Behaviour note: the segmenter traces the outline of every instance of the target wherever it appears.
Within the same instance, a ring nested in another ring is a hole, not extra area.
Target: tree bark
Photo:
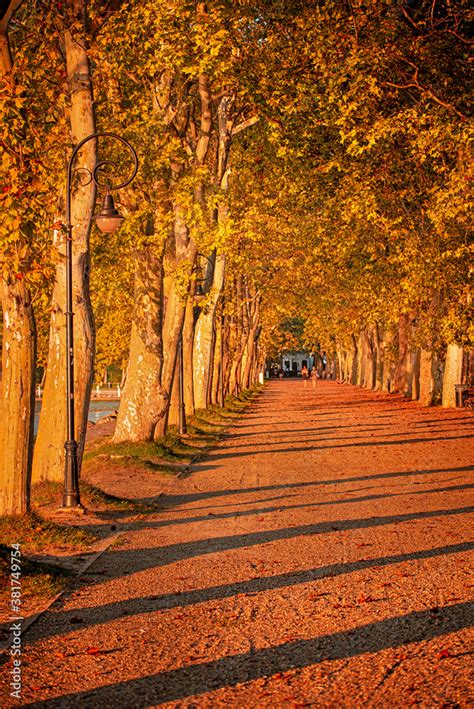
[[[129,360],[126,381],[121,400],[113,442],[152,440],[158,420],[164,415],[168,405],[168,395],[161,386],[161,378],[163,363],[163,348],[160,316],[163,305],[161,255],[156,254],[153,246],[148,246],[141,250],[137,256],[135,282],[135,308],[132,326]]]
[[[223,374],[221,371],[222,363],[222,339],[223,335],[222,328],[222,316],[218,316],[215,321],[214,353],[212,359],[212,373],[211,384],[210,405],[216,405],[220,404],[220,392],[221,378]]]
[[[212,361],[214,350],[214,341],[216,309],[223,290],[225,271],[225,254],[217,253],[214,259],[213,278],[207,306],[200,314],[195,329],[193,364],[194,395],[196,408],[206,408],[211,400],[211,378],[213,366]],[[224,195],[228,189],[228,177],[227,166],[230,149],[233,123],[232,112],[235,99],[231,96],[223,96],[219,102],[218,113],[218,152],[217,157],[216,182]],[[224,225],[228,217],[227,203],[222,202],[217,209],[217,223]]]
[[[259,298],[256,297],[250,312],[249,325],[249,329],[242,364],[242,374],[241,381],[243,389],[247,389],[252,385],[251,373],[254,362],[254,357],[256,349],[256,337],[259,320]]]
[[[417,401],[420,396],[420,370],[421,354],[421,350],[418,346],[412,353],[412,375],[411,394],[412,400]]]
[[[191,296],[186,303],[185,318],[183,328],[183,356],[184,378],[184,398],[186,414],[193,416],[195,412],[194,394],[193,385],[193,353],[194,331],[194,304]]]
[[[213,280],[211,291],[209,295],[210,302],[201,313],[195,327],[193,353],[194,402],[197,409],[205,409],[209,401],[210,378],[212,370],[212,360],[214,340],[214,324],[217,305],[223,288],[225,269],[225,254],[217,254],[215,260]]]
[[[185,315],[187,293],[185,298],[179,293],[178,284],[173,281],[171,286],[166,305],[165,317],[163,323],[163,350],[164,356],[162,378],[162,389],[165,394],[169,393],[172,387],[178,344],[182,332]],[[199,75],[198,84],[201,111],[200,130],[200,135],[197,141],[194,153],[194,167],[199,168],[204,164],[208,150],[212,125],[211,96],[208,75]],[[174,248],[176,264],[187,265],[189,277],[197,255],[197,246],[190,236],[184,208],[177,200],[174,205]],[[155,431],[155,439],[164,436],[166,432],[168,398],[163,398],[165,409],[157,424]],[[204,186],[200,181],[195,188],[194,193],[195,202],[204,205]]]
[[[0,500],[0,515],[22,515],[29,510],[35,400],[36,330],[33,310],[28,289],[25,284],[21,272],[17,274],[11,269],[9,273],[4,272],[0,277],[0,285],[3,320],[0,395]],[[10,0],[2,9],[0,28],[0,76],[5,77],[13,70],[8,31],[10,22],[23,0]]]
[[[359,333],[357,351],[357,375],[356,384],[359,386],[364,386],[365,384],[366,347],[366,340],[365,333],[362,329]]]
[[[383,390],[384,357],[383,338],[380,325],[376,322],[374,333],[375,357],[375,380],[374,389],[379,391]]]
[[[419,375],[419,401],[424,406],[432,406],[433,402],[435,386],[434,387],[433,364],[433,356],[432,351],[422,348],[420,352]]]
[[[179,426],[179,382],[178,363],[177,359],[176,366],[176,370],[173,380],[172,388],[171,389],[170,402],[167,421],[167,426]],[[186,415],[188,415],[188,411],[186,409]]]
[[[447,348],[444,371],[442,397],[442,407],[451,408],[456,406],[455,385],[462,383],[463,348],[455,344],[449,344]]]
[[[357,341],[355,335],[352,335],[352,347],[348,353],[347,364],[347,371],[348,377],[347,381],[352,384],[357,384],[358,368],[358,350]]]
[[[382,391],[390,393],[390,392],[394,391],[395,369],[395,365],[393,349],[395,337],[393,330],[387,328],[384,332],[382,344],[383,354],[383,382]]]
[[[73,191],[71,219],[72,223],[74,336],[75,404],[76,439],[78,443],[78,464],[80,469],[84,447],[93,377],[95,342],[95,332],[92,308],[89,293],[89,236],[95,200],[95,187],[92,182],[87,186],[77,185]],[[66,439],[66,350],[64,313],[66,302],[65,286],[66,282],[66,273],[62,232],[55,232],[55,243],[59,261],[57,266],[53,295],[47,370],[40,421],[33,462],[33,481],[49,480],[62,481],[64,473],[64,443]],[[74,145],[95,131],[92,88],[88,56],[83,41],[66,32],[65,37],[66,62],[71,101],[70,120],[72,138]],[[81,152],[79,166],[94,170],[97,152],[94,141],[89,141]]]
[[[395,379],[393,389],[395,392],[404,393],[406,392],[407,384],[407,368],[408,346],[409,335],[408,334],[408,314],[402,314],[399,319],[398,334],[398,354],[395,373]]]
[[[0,408],[2,424],[0,428],[0,515],[22,515],[29,510],[31,467],[33,447],[33,435],[35,395],[36,330],[34,316],[27,288],[24,283],[4,276],[2,281],[3,338],[2,347],[2,371]]]

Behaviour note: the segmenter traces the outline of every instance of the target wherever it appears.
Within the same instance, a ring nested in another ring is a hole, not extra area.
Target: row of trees
[[[268,352],[285,344],[281,323],[291,315],[304,319],[306,344],[337,352],[341,375],[367,385],[405,391],[417,367],[423,372],[459,362],[468,340],[467,145],[467,3],[438,1],[401,3],[261,2],[250,3],[130,0],[48,2],[11,0],[1,10],[2,190],[2,427],[0,433],[2,513],[19,514],[27,510],[30,481],[63,480],[65,429],[65,279],[63,213],[65,160],[73,145],[97,130],[120,132],[136,147],[140,162],[139,176],[120,198],[128,219],[117,235],[105,236],[90,230],[96,191],[79,170],[73,193],[76,433],[82,458],[94,365],[129,364],[113,440],[144,441],[162,436],[175,416],[177,350],[182,338],[187,411],[204,408],[254,382]],[[89,142],[79,165],[90,170],[107,153],[120,167],[122,158],[113,144]],[[37,363],[47,367],[38,437],[33,445],[34,382]],[[433,399],[435,386],[420,386],[414,394]]]

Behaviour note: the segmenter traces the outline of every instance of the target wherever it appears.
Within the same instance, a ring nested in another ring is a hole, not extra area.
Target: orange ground
[[[219,446],[187,476],[175,481],[162,499],[162,510],[141,520],[89,569],[86,575],[25,634],[22,705],[53,707],[406,707],[469,707],[474,703],[470,674],[473,646],[472,578],[467,567],[472,550],[472,414],[465,410],[428,409],[403,399],[321,380],[315,390],[299,381],[272,381]],[[10,706],[8,685],[1,706]]]

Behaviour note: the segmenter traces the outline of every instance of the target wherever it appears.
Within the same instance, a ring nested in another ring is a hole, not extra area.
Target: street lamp
[[[92,172],[83,167],[90,175],[90,179],[97,187],[106,187],[106,192],[101,210],[95,217],[97,225],[101,230],[110,233],[116,230],[124,219],[115,208],[111,191],[123,188],[132,182],[137,172],[138,164],[136,152],[127,140],[117,134],[108,132],[98,132],[85,137],[74,149],[68,163],[67,176],[66,205],[66,223],[64,227],[66,236],[66,378],[67,414],[67,439],[64,446],[65,450],[65,467],[63,501],[62,508],[68,510],[81,508],[79,491],[77,450],[79,445],[75,439],[74,406],[74,354],[72,284],[72,234],[73,228],[71,222],[71,192],[74,161],[79,151],[87,142],[103,137],[117,140],[125,146],[129,152],[132,160],[132,170],[128,178],[119,184],[103,183],[99,180],[99,171],[105,166],[117,167],[116,163],[110,160],[99,161]]]
[[[179,434],[183,435],[187,433],[187,428],[184,395],[184,368],[183,345],[183,336],[181,331],[178,346],[177,366],[178,374],[178,422]],[[196,298],[201,298],[206,295],[202,284],[208,280],[209,276],[202,278],[202,270],[200,265],[195,265],[191,272],[201,274],[201,277],[195,278],[195,292],[194,294]],[[212,259],[198,252],[197,257],[206,259],[213,269],[214,265]]]
[[[218,392],[218,405],[223,408],[225,403],[224,390],[224,372],[223,368],[224,358],[224,337],[225,315],[224,311],[225,307],[225,299],[223,296],[221,304],[220,325],[220,364],[219,369]]]

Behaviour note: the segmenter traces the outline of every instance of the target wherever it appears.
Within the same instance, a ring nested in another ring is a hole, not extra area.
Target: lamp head
[[[100,212],[95,216],[96,224],[101,231],[108,233],[114,233],[124,220],[124,218],[115,207],[112,195],[108,191],[105,195]]]

